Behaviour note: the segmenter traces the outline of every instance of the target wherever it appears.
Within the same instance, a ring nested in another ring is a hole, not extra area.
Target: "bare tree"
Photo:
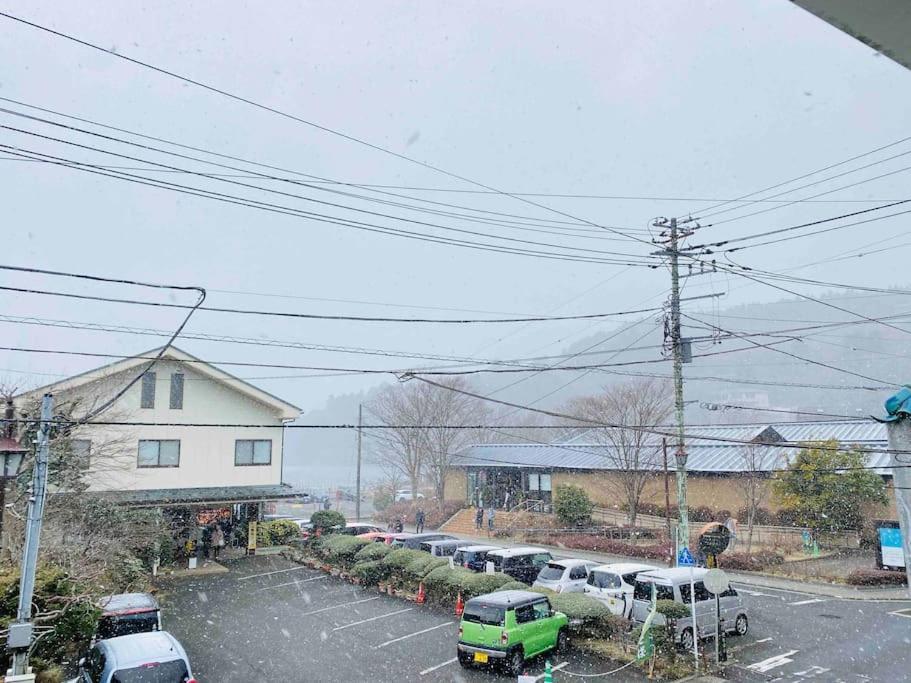
[[[438,499],[442,500],[446,473],[456,452],[465,446],[482,438],[482,432],[467,428],[482,424],[485,417],[484,407],[479,400],[458,392],[469,388],[464,378],[453,378],[440,382],[450,388],[442,388],[420,382],[411,382],[387,387],[369,404],[368,409],[388,426],[377,439],[379,459],[380,463],[398,470],[411,483],[412,497],[416,496],[420,482],[425,475],[430,479]]]
[[[604,387],[602,393],[572,400],[567,411],[581,419],[580,423],[589,427],[590,441],[603,447],[603,456],[608,462],[611,472],[607,480],[628,507],[628,518],[631,526],[635,526],[639,502],[646,484],[656,476],[661,460],[661,437],[646,431],[663,423],[669,414],[671,393],[667,384],[658,380],[639,380]],[[601,427],[596,424],[617,425],[613,427]]]
[[[750,445],[743,448],[740,455],[742,469],[739,475],[735,480],[735,484],[742,495],[747,517],[747,533],[746,552],[750,554],[755,523],[758,510],[767,502],[771,492],[771,481],[763,467],[764,462],[763,447]]]

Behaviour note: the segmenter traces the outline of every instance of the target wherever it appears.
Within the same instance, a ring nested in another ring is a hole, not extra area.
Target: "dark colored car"
[[[396,538],[391,545],[396,548],[401,547],[412,549],[419,549],[421,542],[441,540],[457,540],[451,535],[440,533],[423,533],[419,534],[410,534],[405,538]]]
[[[156,599],[148,593],[125,593],[102,597],[97,603],[101,611],[93,642],[131,634],[158,631],[162,629],[161,622],[160,607]]]
[[[536,579],[541,570],[553,559],[550,552],[542,548],[532,547],[519,547],[498,550],[489,552],[486,559],[487,563],[492,561],[495,571],[502,572],[521,582],[532,584]]]
[[[455,565],[470,569],[479,572],[484,571],[486,559],[488,553],[496,550],[502,550],[502,548],[497,546],[483,545],[467,545],[465,546],[460,546],[453,555],[453,561]]]

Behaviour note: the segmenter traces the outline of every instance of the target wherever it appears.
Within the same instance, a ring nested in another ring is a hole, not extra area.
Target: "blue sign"
[[[906,566],[902,544],[902,536],[900,528],[894,528],[880,527],[878,529],[880,544],[881,560],[881,565],[892,567],[902,567]]]
[[[684,547],[678,552],[677,563],[678,566],[695,566],[695,561],[692,555],[687,547]]]

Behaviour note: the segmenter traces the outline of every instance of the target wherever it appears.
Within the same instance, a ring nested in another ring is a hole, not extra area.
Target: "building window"
[[[271,465],[271,458],[272,440],[236,440],[235,445],[235,466],[266,465]]]
[[[183,409],[184,381],[184,374],[179,372],[171,374],[170,381],[170,398],[169,405],[170,409]]]
[[[139,440],[137,468],[167,467],[179,467],[180,453],[180,440]]]
[[[529,492],[551,492],[551,474],[547,473],[528,473],[528,488]]]
[[[143,374],[141,384],[141,408],[146,409],[153,409],[155,402],[156,372],[147,372]]]

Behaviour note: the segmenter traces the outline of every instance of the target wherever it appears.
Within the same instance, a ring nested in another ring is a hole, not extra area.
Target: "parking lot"
[[[161,588],[165,628],[175,634],[186,647],[196,675],[202,682],[235,683],[254,681],[384,682],[473,681],[494,681],[496,674],[486,670],[463,670],[455,660],[458,624],[453,614],[379,594],[373,589],[367,590],[277,557],[261,557],[232,561],[229,573],[170,582]],[[561,670],[583,673],[599,673],[610,668],[601,661],[571,652],[555,657],[551,663]],[[636,671],[627,670],[609,678],[622,683],[647,680]],[[529,661],[528,673],[543,677],[544,660]]]

